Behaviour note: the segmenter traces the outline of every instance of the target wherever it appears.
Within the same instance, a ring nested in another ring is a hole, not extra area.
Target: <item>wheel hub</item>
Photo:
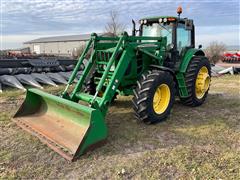
[[[195,87],[196,97],[199,99],[201,99],[205,94],[209,88],[210,82],[210,78],[208,70],[204,65],[199,71],[196,79]]]
[[[170,100],[170,88],[165,84],[160,84],[162,85],[158,86],[155,92],[153,100],[153,108],[155,112],[155,113],[160,114],[164,112],[167,108]]]

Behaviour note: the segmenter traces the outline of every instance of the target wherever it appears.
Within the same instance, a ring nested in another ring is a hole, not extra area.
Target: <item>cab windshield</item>
[[[158,23],[155,23],[151,24],[143,25],[142,32],[142,36],[158,37],[162,36],[162,37],[166,36],[167,38],[167,45],[172,43],[172,24],[165,25],[161,25]],[[156,40],[150,40],[153,42]]]

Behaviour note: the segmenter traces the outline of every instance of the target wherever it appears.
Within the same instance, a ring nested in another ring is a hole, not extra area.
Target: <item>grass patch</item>
[[[154,125],[147,126],[141,123],[137,123],[134,117],[131,102],[131,97],[119,97],[117,101],[110,107],[106,120],[109,131],[107,142],[105,145],[87,153],[74,163],[69,163],[56,153],[43,144],[36,138],[28,134],[14,124],[11,120],[11,118],[24,99],[25,94],[17,90],[12,90],[6,93],[0,94],[0,170],[0,177],[3,179],[80,179],[151,179],[240,179],[240,174],[239,170],[240,164],[240,100],[238,92],[240,87],[239,76],[222,76],[218,78],[212,78],[211,90],[206,102],[202,106],[194,108],[184,106],[177,101],[174,106],[171,116],[164,122]],[[54,94],[60,94],[64,86],[58,87],[45,87],[45,91]]]
[[[11,158],[11,153],[9,153],[9,152],[5,150],[1,150],[0,153],[0,160],[1,164],[8,162]]]
[[[3,127],[8,125],[10,121],[10,118],[9,113],[4,112],[0,112],[0,127]]]
[[[228,96],[240,96],[240,75],[223,75],[225,76],[216,77],[212,78],[211,83],[211,90],[209,90],[213,93],[223,93]]]
[[[220,122],[218,120],[214,120],[212,121],[202,125],[194,125],[187,127],[182,127],[176,128],[176,131],[180,133],[182,133],[191,137],[192,139],[192,137],[196,138],[203,137],[207,138],[208,136],[212,136],[217,133],[223,132],[224,130],[228,129],[228,125],[227,127],[226,123]]]

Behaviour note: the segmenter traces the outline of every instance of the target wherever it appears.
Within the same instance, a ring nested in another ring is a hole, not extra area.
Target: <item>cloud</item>
[[[196,27],[196,32],[195,30],[196,38],[196,45],[201,44],[205,46],[207,46],[210,42],[214,41],[223,42],[224,44],[231,45],[239,45],[240,43],[240,27],[236,25],[231,25],[233,26],[223,26],[219,27],[217,26],[213,26],[205,27],[207,26],[201,27]]]
[[[114,0],[98,0],[94,1],[84,0],[1,0],[2,5],[1,9],[2,17],[1,26],[3,35],[41,35],[43,36],[53,34],[57,32],[55,35],[73,34],[78,34],[104,31],[105,25],[108,21],[110,11],[114,10],[118,11],[120,21],[125,24],[127,28],[131,28],[131,19],[138,19],[149,16],[168,15],[176,15],[176,9],[178,5],[182,5],[183,9],[183,17],[189,17],[194,19],[196,27],[213,27],[239,25],[239,3],[237,0],[223,1],[208,0],[196,1],[178,1],[170,0],[166,1],[152,0],[144,1],[146,0]]]
[[[5,35],[3,36],[2,36],[1,40],[2,40],[0,49],[17,48],[22,47],[23,43],[24,42],[29,40],[30,42],[30,40],[38,38],[40,36],[32,35]]]

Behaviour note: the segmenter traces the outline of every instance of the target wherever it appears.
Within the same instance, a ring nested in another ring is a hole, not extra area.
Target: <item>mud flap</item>
[[[38,137],[41,141],[45,143],[51,148],[65,158],[69,160],[75,160],[79,156],[83,154],[88,148],[94,147],[101,142],[107,137],[107,128],[104,119],[104,117],[100,111],[100,110],[85,106],[60,97],[49,94],[44,92],[37,89],[29,89],[27,92],[26,98],[20,108],[14,116],[13,119],[18,125],[32,134]]]

